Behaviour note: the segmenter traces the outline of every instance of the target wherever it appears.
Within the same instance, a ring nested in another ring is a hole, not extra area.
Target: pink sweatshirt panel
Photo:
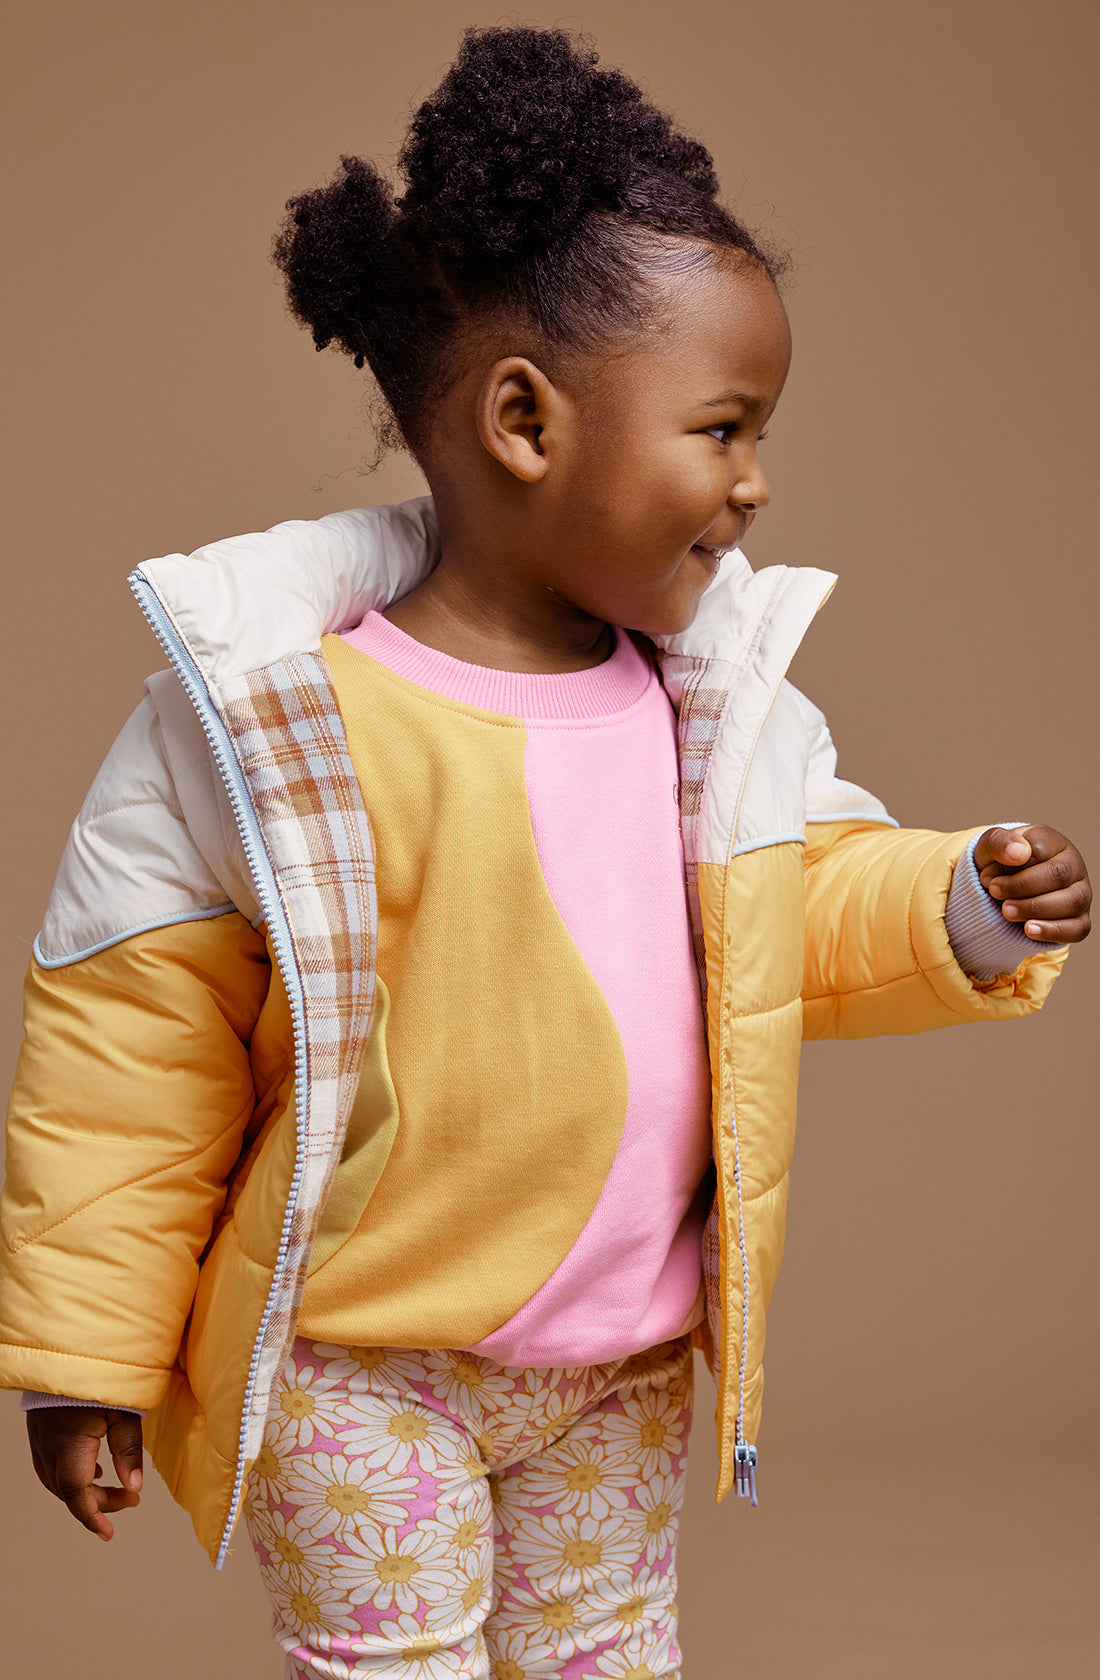
[[[551,676],[486,670],[422,647],[378,614],[370,614],[345,640],[420,687],[465,703],[525,719],[525,775],[534,837],[546,884],[567,930],[608,1002],[622,1042],[628,1073],[628,1107],[620,1146],[593,1213],[562,1263],[525,1306],[475,1348],[505,1365],[600,1364],[677,1336],[701,1319],[701,1185],[710,1161],[710,1079],[702,1008],[687,907],[678,801],[679,776],[674,713],[656,674],[628,636],[620,632],[612,658],[593,670]]]

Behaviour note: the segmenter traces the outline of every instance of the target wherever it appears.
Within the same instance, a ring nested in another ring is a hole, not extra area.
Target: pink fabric
[[[523,717],[527,726],[525,773],[535,842],[549,891],[571,937],[606,998],[620,1034],[628,1071],[628,1108],[621,1144],[593,1214],[562,1264],[513,1318],[475,1346],[508,1365],[597,1364],[678,1336],[702,1318],[700,1249],[704,1214],[699,1189],[710,1161],[710,1081],[703,1016],[687,911],[678,805],[679,780],[674,713],[656,674],[628,636],[620,632],[612,658],[590,671],[549,676],[487,671],[425,648],[374,613],[345,639],[409,680],[449,698]]]
[[[646,687],[648,666],[627,636],[620,634],[613,655],[602,664],[587,671],[549,675],[510,672],[468,664],[419,643],[374,611],[356,627],[343,633],[342,639],[401,676],[430,692],[493,712],[530,719],[582,718],[606,716],[632,704]]]
[[[691,1344],[683,1338],[624,1360],[589,1369],[521,1370],[464,1351],[350,1348],[298,1339],[286,1363],[246,1485],[245,1516],[275,1613],[275,1633],[295,1680],[449,1680],[458,1676],[530,1680],[679,1680],[675,1556],[691,1420]]]

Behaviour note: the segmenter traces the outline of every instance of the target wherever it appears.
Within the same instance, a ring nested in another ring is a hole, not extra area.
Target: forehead
[[[741,258],[670,275],[657,274],[653,281],[654,313],[660,325],[611,363],[611,388],[635,398],[640,390],[658,402],[699,404],[727,392],[739,392],[771,407],[778,398],[789,366],[791,347],[789,322],[773,282],[756,263]]]

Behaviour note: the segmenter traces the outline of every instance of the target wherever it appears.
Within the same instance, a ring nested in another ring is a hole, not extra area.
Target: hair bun
[[[273,256],[286,277],[288,300],[295,316],[310,328],[318,351],[336,340],[362,366],[368,350],[365,322],[372,310],[372,293],[379,285],[382,248],[396,221],[397,213],[390,186],[374,167],[360,157],[341,156],[342,171],[327,184],[288,200],[286,220],[275,242]]]
[[[409,186],[400,209],[420,216],[438,246],[463,262],[530,254],[564,238],[592,209],[640,208],[634,185],[667,174],[695,187],[703,198],[714,198],[718,186],[706,148],[673,132],[669,117],[645,103],[640,89],[618,71],[596,69],[598,55],[561,30],[491,28],[467,31],[454,65],[416,114],[399,160]]]

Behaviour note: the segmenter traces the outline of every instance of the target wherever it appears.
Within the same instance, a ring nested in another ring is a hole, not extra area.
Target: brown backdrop
[[[750,540],[754,562],[815,563],[842,576],[793,673],[831,716],[844,774],[875,789],[902,822],[949,828],[1019,816],[1053,822],[1096,853],[1093,466],[1096,452],[1095,5],[1064,0],[771,0],[746,7],[720,0],[593,0],[575,13],[529,12],[523,21],[580,25],[712,147],[732,201],[795,252],[795,366],[768,445],[775,501]],[[285,314],[267,248],[286,196],[331,173],[342,150],[392,157],[411,107],[437,81],[465,24],[500,20],[471,0],[420,0],[412,9],[352,0],[47,1],[9,22],[7,342],[7,905],[2,923],[4,1056],[15,1058],[20,981],[68,824],[103,753],[159,657],[122,580],[139,559],[276,522],[418,491],[407,461],[357,475],[370,441],[351,364],[318,355]],[[760,1509],[713,1505],[709,1378],[703,1385],[681,1574],[689,1677],[1081,1677],[1095,1660],[1095,1113],[1089,1069],[1095,1006],[1094,953],[1076,952],[1047,1012],[1022,1025],[814,1048],[807,1052],[788,1255],[772,1318]],[[217,1578],[159,1486],[104,1551],[37,1488],[14,1399],[4,1399],[3,1671],[45,1677],[271,1680],[280,1672],[245,1542]]]

